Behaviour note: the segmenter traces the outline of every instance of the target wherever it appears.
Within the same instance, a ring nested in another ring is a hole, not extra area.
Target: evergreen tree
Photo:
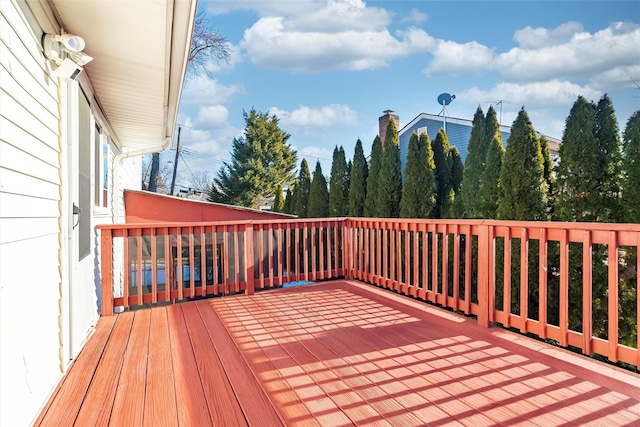
[[[373,142],[371,152],[369,173],[368,174],[366,186],[366,192],[364,210],[364,217],[374,217],[377,212],[377,207],[376,207],[380,173],[383,155],[382,142],[377,134]]]
[[[610,99],[606,93],[599,101],[596,107],[595,128],[594,132],[598,146],[599,160],[598,179],[601,179],[600,188],[598,194],[600,206],[604,207],[606,212],[602,216],[602,220],[608,222],[618,222],[622,220],[623,216],[620,201],[621,150],[620,135],[614,108]]]
[[[545,136],[540,136],[540,143],[543,159],[544,173],[544,179],[547,184],[547,192],[548,210],[549,218],[555,219],[554,204],[555,206],[554,196],[555,180],[553,170],[553,163],[549,146],[549,142]]]
[[[321,166],[319,161],[317,161],[310,187],[308,210],[308,214],[307,217],[314,218],[323,218],[329,216],[329,192],[328,192],[326,179],[322,172]]]
[[[294,205],[293,201],[294,195],[294,191],[292,186],[289,186],[287,189],[282,212],[285,213],[290,214],[294,214]]]
[[[404,182],[400,207],[400,216],[404,218],[428,218],[435,203],[436,185],[434,173],[435,165],[433,159],[433,153],[428,135],[424,133],[419,136],[414,132],[410,138],[408,146],[408,151],[406,163],[404,171]]]
[[[284,210],[284,205],[283,190],[282,185],[279,185],[276,191],[271,209],[272,212],[283,212]]]
[[[345,152],[342,146],[338,149],[337,145],[334,150],[329,185],[329,215],[333,217],[342,217],[347,215],[348,211],[349,183],[348,166],[346,162]]]
[[[362,142],[358,139],[355,147],[353,161],[350,173],[350,184],[348,202],[349,200],[349,206],[348,215],[351,217],[362,217],[364,214],[364,210],[367,187],[368,166],[364,154],[362,146]]]
[[[447,218],[464,218],[464,208],[461,195],[461,187],[464,171],[464,167],[457,147],[451,146],[450,154],[451,162],[451,181],[454,194],[453,202],[447,214]]]
[[[433,156],[435,167],[436,195],[436,201],[431,213],[431,218],[442,218],[446,217],[445,212],[450,205],[452,194],[450,147],[447,136],[444,130],[440,129],[433,144]]]
[[[400,155],[398,133],[394,120],[390,120],[386,130],[381,166],[378,178],[376,216],[382,218],[399,218],[400,202],[402,194],[402,176]]]
[[[512,126],[504,157],[500,175],[500,187],[497,216],[500,219],[532,221],[547,219],[547,190],[543,175],[544,171],[543,160],[539,141],[527,114],[522,108]]]
[[[500,176],[504,151],[500,133],[496,133],[489,147],[485,167],[479,187],[478,199],[479,199],[478,205],[480,216],[487,219],[497,219],[498,197],[500,189]]]
[[[276,192],[278,185],[287,185],[293,181],[295,164],[297,160],[297,155],[287,142],[290,136],[279,128],[277,116],[269,117],[267,113],[261,113],[253,109],[248,113],[244,111],[245,128],[244,135],[239,138],[234,138],[230,163],[226,163],[218,172],[209,194],[209,201],[256,208],[266,203]]]
[[[479,106],[474,115],[470,137],[468,145],[468,150],[464,165],[464,171],[461,189],[462,202],[466,217],[471,218],[479,218],[480,214],[477,205],[477,196],[482,175],[484,171],[484,163],[486,159],[487,148],[486,139],[486,125],[484,113]]]
[[[622,195],[623,205],[625,209],[624,216],[625,221],[627,222],[640,224],[640,111],[636,111],[628,120],[624,133],[624,149],[622,191]]]
[[[567,118],[561,144],[559,150],[560,160],[556,172],[555,214],[560,221],[584,221],[591,222],[606,221],[608,216],[603,216],[607,207],[599,205],[601,197],[597,194],[602,187],[601,183],[603,170],[598,170],[602,165],[595,130],[595,119],[596,111],[595,106],[580,95],[573,105]]]
[[[295,192],[295,214],[302,218],[306,218],[308,215],[308,210],[310,194],[311,177],[307,161],[303,158],[300,168],[296,187],[294,188]]]

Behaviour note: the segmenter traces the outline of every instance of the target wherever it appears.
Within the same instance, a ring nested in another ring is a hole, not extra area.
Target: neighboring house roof
[[[291,219],[296,217],[292,215],[263,211],[242,207],[187,199],[143,191],[125,190],[124,194],[126,217],[126,223],[152,223],[175,222],[204,222],[250,220],[266,220]]]
[[[444,116],[422,113],[402,128],[399,132],[399,143],[401,155],[402,168],[404,168],[408,151],[408,144],[410,137],[413,132],[422,132],[425,127],[430,140],[434,141],[438,132],[444,125]],[[450,117],[446,117],[446,132],[450,146],[456,146],[460,154],[463,164],[466,158],[468,146],[472,125],[472,120],[463,119]],[[561,142],[559,139],[544,135],[547,138],[552,156],[557,154],[559,146]],[[511,130],[510,126],[500,125],[500,131],[502,136],[503,144],[506,148],[507,141]]]
[[[135,149],[156,149],[160,151],[170,148],[173,136],[191,40],[197,4],[196,0],[81,1],[76,0],[52,0],[65,31],[82,37],[86,43],[84,52],[94,58],[85,68],[98,99],[100,107],[108,118],[120,146]]]

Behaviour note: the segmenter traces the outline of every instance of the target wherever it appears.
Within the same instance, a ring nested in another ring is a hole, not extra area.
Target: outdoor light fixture
[[[44,56],[57,66],[56,71],[58,77],[67,80],[76,80],[83,69],[82,67],[94,58],[81,51],[85,48],[85,42],[81,37],[64,33],[59,35],[45,34],[42,41]]]

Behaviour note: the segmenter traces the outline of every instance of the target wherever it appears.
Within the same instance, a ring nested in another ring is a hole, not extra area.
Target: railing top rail
[[[170,228],[183,227],[216,226],[241,225],[290,224],[310,223],[331,222],[346,222],[347,218],[331,217],[333,218],[303,218],[255,220],[256,219],[244,220],[218,221],[194,222],[168,222],[146,223],[136,223],[106,224],[96,225],[96,229],[100,230],[105,229],[113,230],[130,229]]]

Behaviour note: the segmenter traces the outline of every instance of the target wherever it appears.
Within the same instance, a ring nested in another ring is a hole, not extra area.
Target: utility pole
[[[173,195],[174,193],[175,184],[177,171],[178,162],[180,150],[181,134],[181,130],[182,126],[179,126],[178,131],[176,154],[174,164],[173,174],[170,191],[170,194]]]

